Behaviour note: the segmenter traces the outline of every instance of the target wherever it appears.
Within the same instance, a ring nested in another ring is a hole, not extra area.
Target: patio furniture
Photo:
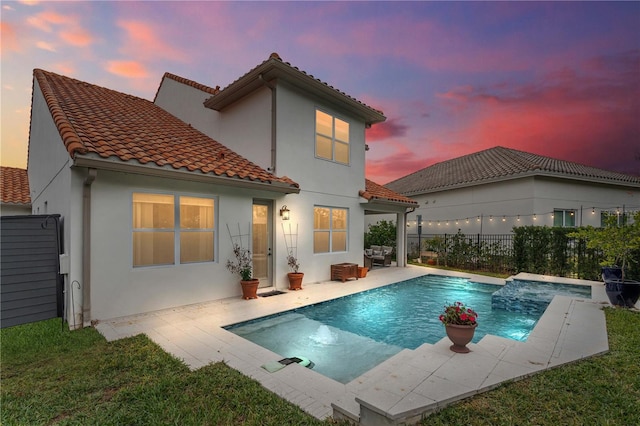
[[[379,264],[383,266],[390,266],[393,248],[389,246],[380,246],[372,245],[370,249],[365,249],[364,258],[364,266],[369,268],[369,270],[373,269],[373,264]]]
[[[342,263],[338,264],[331,264],[331,280],[340,280],[343,282],[350,278],[354,278],[358,279],[358,265],[355,263]]]

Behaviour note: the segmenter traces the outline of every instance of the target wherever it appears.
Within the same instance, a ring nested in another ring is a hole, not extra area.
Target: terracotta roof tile
[[[30,205],[31,203],[28,179],[27,170],[18,168],[8,167],[0,167],[0,185],[1,199],[2,203],[26,205]]]
[[[361,196],[369,201],[380,200],[402,204],[408,204],[418,206],[417,202],[409,198],[399,194],[391,190],[368,179],[365,179],[365,183],[366,189],[360,191],[360,196]]]
[[[42,70],[36,69],[33,74],[39,85],[66,148],[72,158],[80,155],[95,154],[103,158],[114,158],[126,162],[134,161],[140,164],[154,163],[160,167],[168,165],[175,169],[184,168],[194,172],[199,171],[206,174],[212,172],[216,175],[243,179],[298,188],[298,184],[288,178],[277,177],[253,163],[147,100]]]
[[[576,163],[552,158],[499,146],[442,162],[433,165],[386,184],[387,188],[406,195],[410,195],[433,191],[443,190],[454,187],[471,186],[501,179],[511,179],[527,175],[547,175],[616,184],[640,186],[640,177],[605,170]]]

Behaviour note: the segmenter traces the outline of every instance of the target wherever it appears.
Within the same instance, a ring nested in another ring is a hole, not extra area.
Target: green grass
[[[148,425],[170,424],[191,425],[319,425],[332,423],[318,421],[298,408],[263,388],[255,381],[221,363],[212,364],[193,372],[143,335],[108,343],[92,328],[72,332],[61,330],[60,320],[51,320],[1,330],[1,425],[69,425],[82,424],[119,425],[123,424]],[[544,372],[521,381],[506,384],[493,391],[460,402],[426,418],[423,425],[453,425],[462,424],[485,425],[621,425],[640,424],[640,313],[622,309],[606,308],[610,353]]]
[[[108,343],[92,328],[72,332],[62,331],[59,320],[51,320],[1,330],[2,356],[1,425],[83,425],[88,424],[111,425],[152,425],[169,424],[192,425],[315,425],[327,424],[306,414],[302,410],[263,388],[259,383],[219,362],[192,372],[180,361],[172,357],[143,335]]]
[[[610,350],[607,354],[543,372],[521,381],[508,383],[490,392],[482,394],[449,407],[425,419],[423,425],[447,425],[462,424],[487,425],[640,425],[640,313],[623,309],[605,308]]]

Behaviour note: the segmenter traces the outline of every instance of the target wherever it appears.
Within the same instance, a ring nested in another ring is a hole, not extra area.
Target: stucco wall
[[[34,86],[28,157],[28,173],[33,214],[60,214],[63,232],[63,252],[70,255],[70,273],[65,276],[65,298],[66,316],[71,324],[80,323],[79,318],[82,295],[78,285],[70,285],[75,282],[81,285],[82,279],[82,213],[82,185],[77,183],[82,177],[72,175],[71,166],[72,162],[54,123],[37,82]],[[73,292],[68,290],[73,287]]]
[[[271,91],[267,87],[263,87],[218,112],[210,110],[212,114],[219,114],[220,120],[220,133],[218,141],[264,169],[269,171],[272,167],[271,160]],[[279,171],[275,171],[278,176],[282,175]]]
[[[210,109],[206,108],[203,104],[211,95],[195,88],[178,82],[169,78],[165,78],[162,83],[156,96],[154,103],[157,105],[215,140],[219,140],[220,133],[218,113]]]
[[[420,203],[420,208],[410,215],[408,233],[416,234],[416,215],[421,213],[423,224],[422,232],[426,234],[437,233],[455,233],[459,229],[466,234],[482,233],[486,234],[501,233],[510,233],[514,226],[544,225],[553,227],[553,218],[551,214],[555,209],[576,210],[576,225],[600,226],[600,211],[614,209],[623,205],[640,207],[640,191],[611,185],[591,184],[586,182],[534,177],[494,183],[468,188],[456,189],[412,197]],[[374,222],[381,217],[371,217]]]
[[[0,215],[5,216],[27,215],[31,215],[31,206],[27,205],[7,204],[0,204]]]
[[[112,172],[101,172],[92,187],[92,207],[94,218],[92,225],[92,250],[91,293],[92,319],[103,319],[229,297],[240,296],[239,278],[226,271],[225,262],[232,254],[232,245],[225,225],[236,228],[239,223],[243,232],[248,231],[252,218],[252,203],[254,197],[267,198],[269,194],[214,185]],[[209,197],[216,197],[216,213],[215,262],[209,262],[179,265],[133,268],[132,263],[132,192],[147,192]]]

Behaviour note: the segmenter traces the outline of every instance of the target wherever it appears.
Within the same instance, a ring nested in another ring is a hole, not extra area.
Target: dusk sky
[[[383,184],[435,163],[498,145],[640,176],[640,2],[153,2],[75,2],[1,1],[1,164],[26,168],[33,68],[40,68],[152,100],[165,71],[211,86],[223,88],[276,52],[283,60],[386,114],[387,121],[367,130],[367,177]]]

